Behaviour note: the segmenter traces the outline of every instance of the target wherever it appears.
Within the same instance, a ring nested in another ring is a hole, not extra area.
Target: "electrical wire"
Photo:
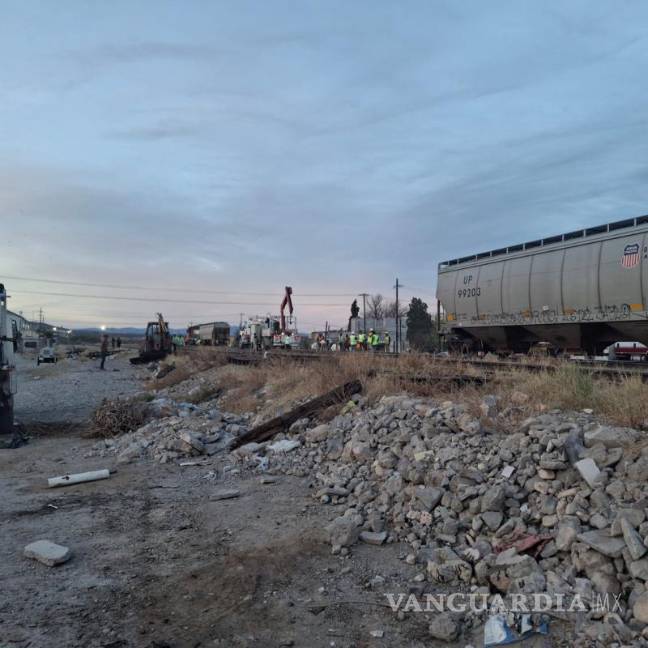
[[[156,290],[170,292],[229,295],[264,296],[266,297],[275,294],[280,297],[283,296],[279,293],[236,291],[222,291],[206,289],[167,287],[158,287],[131,285],[95,283],[28,277],[24,277],[9,275],[0,275],[3,280],[8,279],[12,281],[24,281],[62,285],[133,290],[144,290],[148,292]],[[300,293],[298,297],[355,297],[355,293],[327,293],[305,294]]]
[[[228,301],[188,300],[166,298],[162,297],[158,298],[142,297],[113,296],[105,295],[92,295],[72,293],[64,293],[24,290],[20,290],[15,294],[27,294],[40,295],[52,297],[62,297],[88,299],[94,299],[124,301],[146,302],[159,303],[159,302],[185,304],[222,305],[261,306],[277,306],[276,302],[250,302]],[[301,303],[300,307],[309,307],[313,306],[322,307],[344,307],[348,304],[322,303]]]

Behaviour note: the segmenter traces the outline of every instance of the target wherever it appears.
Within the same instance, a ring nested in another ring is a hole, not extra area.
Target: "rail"
[[[438,366],[453,366],[457,368],[468,366],[478,367],[490,372],[503,371],[554,372],[565,366],[574,366],[600,377],[617,378],[637,376],[648,384],[648,362],[612,361],[599,364],[593,361],[579,360],[538,362],[525,360],[498,360],[453,356],[445,357],[428,353],[415,354],[426,358]],[[364,358],[397,359],[402,356],[409,357],[411,353],[372,352],[343,352],[279,350],[270,350],[263,352],[226,348],[221,348],[213,352],[225,354],[229,363],[244,365],[256,365],[264,362],[281,361],[300,362],[305,363],[331,360],[355,354]]]

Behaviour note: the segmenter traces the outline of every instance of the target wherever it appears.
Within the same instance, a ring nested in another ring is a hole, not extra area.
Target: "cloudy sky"
[[[219,317],[238,322],[239,313],[277,312],[284,284],[293,285],[300,329],[344,322],[352,296],[363,291],[390,294],[396,276],[405,284],[404,297],[422,296],[431,304],[436,286],[436,264],[441,260],[648,212],[648,2],[384,1],[118,2],[104,3],[0,0],[0,213],[3,241],[0,272],[12,295],[11,307],[30,316],[41,306],[48,320],[67,325],[142,325],[160,308],[175,327]]]

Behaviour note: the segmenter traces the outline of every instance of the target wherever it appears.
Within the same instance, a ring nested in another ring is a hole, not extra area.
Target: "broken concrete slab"
[[[591,488],[595,488],[596,484],[601,472],[593,459],[589,458],[585,458],[576,462],[573,466],[577,469],[581,476]]]
[[[378,532],[362,531],[360,534],[360,540],[368,544],[377,545],[383,545],[387,538],[387,532]]]
[[[205,453],[205,447],[198,435],[191,431],[187,430],[182,430],[179,435],[180,440],[195,450],[201,453]]]
[[[326,528],[329,534],[331,544],[335,547],[347,547],[353,545],[358,539],[360,531],[358,527],[360,520],[355,517],[341,516],[332,521]]]
[[[296,449],[301,445],[300,441],[296,439],[283,439],[272,444],[268,445],[268,449],[273,452],[282,452],[286,453]]]
[[[427,511],[432,511],[437,505],[443,497],[443,490],[438,488],[430,487],[426,487],[424,488],[420,488],[415,491],[415,496]]]
[[[623,517],[621,519],[621,526],[624,540],[627,548],[634,561],[638,560],[644,556],[648,550],[643,543],[643,539],[635,529],[627,518]]]
[[[598,443],[602,444],[607,448],[627,447],[637,441],[639,435],[637,431],[624,428],[619,428],[600,425],[597,428],[584,432],[584,442],[587,447],[591,447]]]
[[[24,556],[28,558],[34,559],[48,566],[53,567],[65,563],[71,558],[72,554],[71,550],[67,547],[52,542],[48,540],[40,540],[29,544],[24,549]]]
[[[577,535],[578,540],[589,546],[596,551],[606,556],[613,558],[621,557],[623,550],[626,546],[624,538],[612,537],[601,531],[590,531]]]

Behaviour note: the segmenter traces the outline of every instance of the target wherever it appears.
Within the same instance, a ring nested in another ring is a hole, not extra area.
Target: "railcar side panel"
[[[446,312],[446,316],[452,321],[456,318],[455,293],[455,285],[457,276],[455,272],[439,273],[437,288],[437,297]]]
[[[551,313],[556,315],[562,312],[562,266],[564,250],[556,250],[540,254],[536,254],[532,258],[530,284],[531,306],[532,311],[539,313]]]
[[[489,319],[502,313],[502,278],[504,267],[504,262],[500,261],[482,266],[479,273],[477,287],[477,296],[478,314],[480,319]]]
[[[646,310],[642,294],[641,271],[641,259],[643,255],[644,237],[641,233],[629,236],[607,240],[602,243],[601,257],[599,271],[601,306],[613,317],[615,313],[633,312]],[[635,247],[638,251],[636,258],[634,253]]]
[[[531,269],[531,256],[509,259],[504,264],[502,284],[502,313],[510,315],[522,314],[530,312],[530,294],[529,277]]]
[[[476,267],[457,270],[456,274],[455,295],[456,311],[457,319],[477,319],[477,301],[479,290],[478,285],[478,275],[481,267]]]
[[[571,315],[580,311],[598,309],[599,305],[599,257],[601,249],[601,242],[597,242],[587,245],[581,245],[566,249],[562,274],[562,288],[563,310],[564,315]]]

